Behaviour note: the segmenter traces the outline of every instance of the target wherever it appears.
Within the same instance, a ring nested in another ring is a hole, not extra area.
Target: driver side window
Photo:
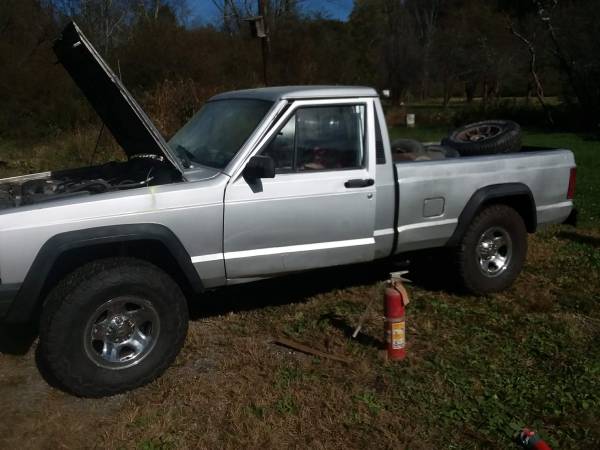
[[[307,107],[298,109],[262,152],[263,155],[269,156],[274,160],[277,173],[318,171],[352,169],[364,167],[365,161],[365,117],[366,109],[365,105],[341,105],[339,106]]]
[[[295,165],[294,159],[295,151],[295,140],[296,118],[296,114],[294,114],[279,132],[275,136],[262,153],[263,155],[272,157],[275,163],[276,173],[280,173],[293,172]]]

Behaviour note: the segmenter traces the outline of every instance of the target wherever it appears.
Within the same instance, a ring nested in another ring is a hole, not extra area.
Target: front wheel
[[[522,217],[513,209],[505,205],[494,205],[484,209],[476,216],[464,235],[457,252],[458,267],[461,280],[463,285],[467,290],[476,294],[485,294],[501,291],[511,286],[521,271],[525,261],[527,250],[527,233]]]
[[[186,335],[188,323],[188,313],[186,300],[178,285],[164,272],[157,267],[144,261],[128,258],[110,258],[89,263],[64,278],[51,292],[44,306],[40,330],[40,344],[39,349],[41,361],[61,387],[74,394],[86,397],[98,397],[120,393],[145,384],[162,374],[175,358],[182,346]]]

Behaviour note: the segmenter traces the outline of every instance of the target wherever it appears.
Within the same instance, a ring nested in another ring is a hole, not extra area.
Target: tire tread
[[[186,337],[188,312],[186,303],[179,287],[165,272],[148,262],[132,258],[120,257],[103,259],[86,264],[65,277],[52,290],[45,301],[40,326],[40,342],[39,346],[40,356],[44,367],[48,369],[61,388],[81,397],[99,397],[108,396],[127,391],[146,384],[155,379],[169,367],[179,352]],[[68,360],[63,357],[60,346],[60,330],[69,323],[69,318],[75,303],[81,299],[77,292],[92,278],[94,284],[101,288],[108,283],[110,272],[118,268],[125,280],[139,279],[133,274],[157,277],[164,283],[171,284],[170,288],[175,289],[175,295],[184,299],[173,306],[181,316],[176,332],[177,340],[160,362],[144,375],[131,382],[110,386],[104,386],[88,382],[70,369]]]
[[[516,122],[501,120],[490,120],[469,124],[455,130],[447,137],[441,141],[441,145],[451,147],[458,151],[461,156],[469,156],[511,153],[520,151],[522,144],[522,135],[520,126]],[[466,142],[456,139],[457,135],[466,129],[480,126],[488,124],[503,125],[504,131],[492,138],[486,140],[474,142]]]
[[[508,278],[508,283],[504,283],[501,288],[483,288],[470,271],[468,258],[471,258],[470,249],[471,242],[479,238],[479,227],[483,223],[501,218],[513,221],[520,233],[525,236],[525,243],[523,251],[525,256],[527,249],[527,235],[525,225],[522,218],[517,211],[507,205],[499,204],[494,204],[484,208],[475,217],[462,238],[459,247],[455,253],[456,263],[458,270],[458,275],[463,287],[468,291],[475,294],[485,294],[499,291],[510,285],[514,280],[522,268],[523,261],[517,260],[517,271],[513,278]]]

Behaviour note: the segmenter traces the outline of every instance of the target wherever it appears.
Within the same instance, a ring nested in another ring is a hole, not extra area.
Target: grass
[[[69,134],[64,134],[54,138],[48,138],[47,141],[34,143],[28,142],[0,141],[0,177],[6,177],[52,170],[89,166],[91,162],[94,163],[124,158],[122,153],[107,130],[103,130],[99,140],[99,128],[88,128],[86,129],[79,129]],[[98,139],[99,143],[97,150],[94,150]]]
[[[459,295],[436,282],[444,270],[440,264],[413,270],[417,283],[409,287],[413,299],[407,309],[408,359],[399,363],[385,362],[378,347],[382,337],[382,303],[377,300],[358,339],[348,337],[371,298],[380,299],[390,265],[373,265],[335,269],[228,289],[204,296],[192,312],[193,319],[185,346],[173,367],[161,379],[141,389],[111,399],[79,400],[49,388],[40,380],[34,365],[18,357],[0,354],[0,395],[4,402],[0,417],[0,445],[133,448],[146,449],[241,447],[245,448],[318,447],[443,449],[514,448],[512,437],[519,428],[529,425],[554,447],[563,449],[600,448],[600,234],[598,142],[576,135],[533,132],[525,134],[525,143],[572,148],[579,164],[576,202],[582,212],[582,228],[554,226],[531,236],[527,265],[514,286],[506,292],[483,298]],[[274,336],[287,336],[322,350],[352,358],[350,365],[297,353],[270,343]],[[444,135],[445,129],[392,129],[392,135],[435,141]],[[71,433],[64,434],[64,423],[70,423]]]

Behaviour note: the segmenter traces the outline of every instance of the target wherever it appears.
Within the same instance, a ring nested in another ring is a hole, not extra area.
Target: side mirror
[[[271,157],[267,156],[260,155],[252,156],[243,171],[243,176],[247,179],[251,180],[255,180],[263,178],[275,178],[275,165],[274,161]]]

